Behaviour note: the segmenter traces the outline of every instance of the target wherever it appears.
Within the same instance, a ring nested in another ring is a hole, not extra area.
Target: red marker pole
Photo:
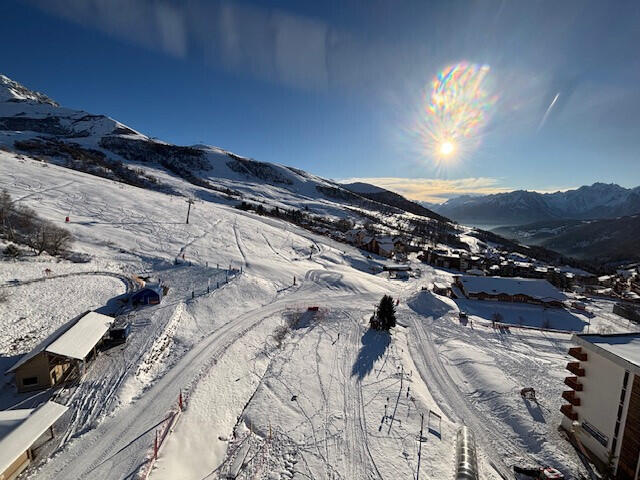
[[[157,461],[158,451],[158,433],[157,428],[155,432],[154,451],[154,459],[156,459]]]
[[[183,399],[182,392],[180,389],[179,398],[179,407],[182,412],[183,409]]]

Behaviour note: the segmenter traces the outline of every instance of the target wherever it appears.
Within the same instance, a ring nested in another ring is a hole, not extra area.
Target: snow
[[[589,342],[637,366],[640,366],[640,334],[633,334],[605,335],[581,335],[580,338]]]
[[[526,295],[532,298],[542,300],[553,300],[562,301],[566,300],[566,296],[555,288],[547,280],[518,278],[491,277],[473,276],[460,276],[460,280],[464,287],[466,293],[477,293],[517,295]]]
[[[35,441],[69,409],[65,406],[52,402],[47,402],[35,409],[23,409],[16,411],[0,412],[0,430],[4,434],[0,440],[0,472],[3,472],[28,449],[32,446]]]
[[[133,275],[148,276],[170,287],[162,303],[126,313],[133,330],[126,344],[101,352],[78,384],[57,390],[56,399],[70,408],[60,423],[63,432],[29,469],[29,478],[133,478],[138,474],[153,445],[155,431],[183,394],[187,405],[151,473],[151,478],[218,478],[227,472],[238,478],[416,478],[419,445],[423,445],[419,479],[454,477],[456,431],[464,423],[477,437],[480,473],[487,480],[511,475],[511,465],[517,461],[552,465],[566,472],[582,472],[579,460],[557,431],[570,334],[524,329],[494,329],[489,326],[494,313],[499,310],[507,323],[541,326],[546,318],[552,328],[581,331],[587,328],[629,330],[604,299],[590,302],[586,314],[537,306],[449,299],[426,291],[436,282],[451,285],[453,274],[420,264],[410,255],[411,270],[422,274],[398,283],[380,272],[384,263],[357,249],[276,219],[237,210],[229,199],[179,179],[154,164],[139,165],[177,192],[199,199],[191,209],[190,223],[185,225],[186,205],[183,197],[142,189],[0,151],[0,184],[21,204],[37,209],[39,215],[70,230],[76,239],[73,249],[90,257],[85,265],[36,256],[1,264],[0,279],[11,296],[0,308],[0,326],[11,334],[0,346],[5,360],[29,344],[41,341],[72,315],[115,302]],[[281,165],[267,165],[271,176],[288,180],[282,184],[229,168],[229,152],[213,147],[200,147],[211,167],[200,173],[214,184],[239,190],[245,200],[345,217],[345,205],[319,194],[316,186],[333,187],[334,183]],[[398,299],[398,325],[390,335],[368,330],[368,318],[384,293]],[[80,112],[11,101],[1,108],[40,116],[66,114],[68,124],[80,118]],[[75,140],[93,149],[99,135],[118,124],[104,117],[91,124],[91,135]],[[40,401],[43,397],[9,396],[10,379],[6,379],[0,397],[4,408],[16,403]],[[518,393],[523,386],[535,386],[540,403],[526,403]],[[480,247],[466,229],[460,237],[474,250]],[[469,324],[459,323],[459,310],[469,312]],[[31,335],[22,346],[20,335]],[[400,223],[411,216],[396,216]],[[420,439],[422,414],[425,428]]]
[[[7,294],[7,300],[0,304],[0,327],[3,333],[0,337],[0,355],[14,355],[28,352],[38,343],[71,319],[84,312],[103,306],[112,298],[124,293],[125,287],[120,279],[104,271],[100,273],[96,271],[111,267],[100,262],[92,262],[88,264],[59,263],[46,258],[18,261],[4,261],[0,270],[0,281],[18,280],[17,284],[10,284],[3,289]],[[48,268],[53,272],[50,276],[44,275],[43,271]]]
[[[95,312],[89,312],[78,320],[75,324],[46,348],[46,351],[55,354],[80,360],[84,359],[95,346],[108,330],[113,322],[113,318],[105,315],[99,314]]]

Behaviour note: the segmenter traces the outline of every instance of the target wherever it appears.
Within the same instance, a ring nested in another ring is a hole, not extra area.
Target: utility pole
[[[419,440],[418,460],[417,467],[416,480],[419,480],[419,474],[421,458],[421,451],[423,439],[423,429],[424,413],[421,413],[421,426]]]
[[[190,198],[186,200],[188,204],[188,209],[186,221],[186,224],[189,224],[189,218],[191,205],[195,203],[195,201],[191,198]]]

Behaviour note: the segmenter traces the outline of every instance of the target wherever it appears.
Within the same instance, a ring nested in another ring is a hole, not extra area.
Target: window
[[[37,385],[38,383],[38,377],[27,377],[22,379],[23,386],[28,386]]]

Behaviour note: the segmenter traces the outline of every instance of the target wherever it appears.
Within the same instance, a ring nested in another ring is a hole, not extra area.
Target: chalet
[[[395,249],[393,238],[390,236],[382,236],[378,237],[364,237],[363,242],[362,248],[375,254],[385,257],[389,258],[393,256]]]
[[[445,284],[436,282],[433,286],[432,290],[434,294],[445,296],[451,296],[451,287]]]
[[[389,272],[389,278],[393,278],[401,280],[408,279],[410,274],[412,270],[411,265],[387,265],[383,266],[383,270]]]
[[[53,426],[57,421],[69,408],[54,402],[49,401],[34,409],[17,409],[0,411],[0,480],[15,479],[27,468],[34,456],[34,448],[39,440],[48,430],[53,438]]]
[[[424,262],[437,267],[448,269],[461,270],[461,257],[459,253],[454,253],[446,249],[428,249],[422,254],[422,259]],[[464,263],[463,259],[462,263]]]
[[[30,352],[24,356],[5,373],[14,373],[18,392],[24,392],[52,387],[63,383],[70,379],[84,374],[87,362],[97,355],[97,347],[102,341],[113,321],[112,317],[89,311],[73,319],[50,335]]]
[[[139,305],[154,305],[158,304],[162,301],[163,295],[163,288],[159,285],[147,285],[143,288],[134,293],[131,298],[131,301],[134,306]]]
[[[472,268],[468,270],[465,272],[469,275],[484,276],[486,275],[486,272],[484,270],[476,268]]]
[[[454,285],[468,298],[473,299],[538,304],[548,307],[562,307],[567,297],[545,280],[518,278],[489,277],[475,276],[461,276],[455,276]]]

